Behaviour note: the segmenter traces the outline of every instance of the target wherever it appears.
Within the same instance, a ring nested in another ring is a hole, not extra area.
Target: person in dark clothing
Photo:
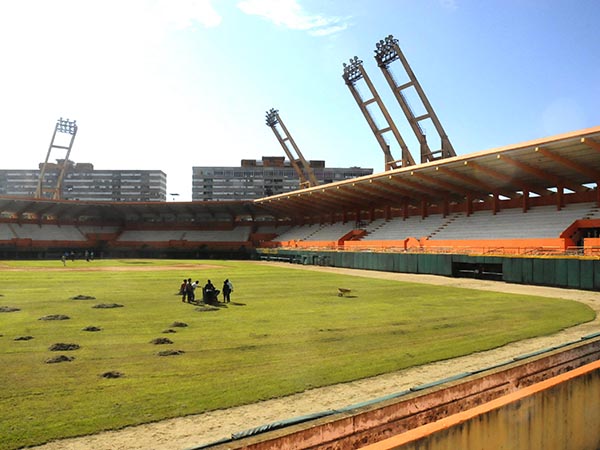
[[[188,280],[184,279],[182,284],[180,288],[180,292],[182,296],[182,302],[186,302],[188,290],[187,292],[187,281]]]
[[[218,295],[220,291],[216,289],[214,285],[212,283],[209,279],[203,289],[204,302],[208,303],[217,302],[218,300]]]
[[[187,297],[187,301],[188,303],[192,303],[194,300],[194,288],[191,277],[187,281],[186,287]]]
[[[229,303],[230,301],[230,295],[233,290],[233,288],[231,282],[227,279],[226,279],[223,284],[223,288],[222,288],[224,300],[223,299],[224,303]]]

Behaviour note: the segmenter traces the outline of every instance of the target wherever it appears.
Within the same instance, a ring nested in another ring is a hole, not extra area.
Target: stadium
[[[573,318],[553,303],[548,309],[529,309],[521,316],[511,316],[515,334],[475,347],[400,364],[385,358],[389,350],[379,341],[368,341],[362,352],[336,355],[332,358],[362,359],[367,353],[391,365],[350,375],[320,378],[318,362],[311,366],[318,382],[245,398],[242,388],[232,391],[241,397],[205,408],[209,411],[241,406],[322,387],[474,355],[470,363],[435,373],[438,377],[381,395],[297,416],[283,417],[192,448],[235,449],[299,448],[324,449],[559,448],[600,449],[600,411],[597,407],[600,390],[600,339],[595,318],[600,280],[600,126],[460,156],[455,153],[427,100],[423,102],[427,113],[416,117],[408,107],[404,111],[420,143],[420,163],[406,150],[393,122],[379,129],[366,106],[377,103],[387,119],[378,94],[364,101],[354,89],[355,82],[369,80],[360,61],[354,59],[343,76],[385,154],[385,172],[323,185],[313,183],[301,156],[297,160],[302,189],[248,201],[214,202],[107,202],[69,201],[53,198],[0,197],[0,256],[6,277],[4,317],[16,317],[22,329],[11,328],[10,318],[2,325],[20,340],[35,342],[35,332],[47,325],[31,325],[39,313],[30,301],[37,293],[16,295],[17,283],[37,284],[28,274],[69,286],[69,280],[92,272],[95,290],[112,289],[114,299],[125,301],[136,291],[145,290],[143,300],[157,308],[159,295],[147,294],[165,287],[134,274],[152,271],[179,281],[182,270],[237,274],[238,279],[253,279],[255,291],[271,272],[294,280],[299,299],[312,297],[309,287],[323,289],[326,303],[334,302],[356,324],[366,323],[369,302],[377,306],[393,284],[372,281],[372,292],[360,287],[363,279],[377,276],[396,281],[437,284],[449,293],[455,284],[490,291],[515,292],[577,300],[590,308]],[[11,441],[6,448],[17,448],[88,433],[95,425],[62,432],[58,421],[52,433],[27,441],[27,430],[11,430]],[[178,416],[177,411],[153,416],[152,407],[132,398],[140,412],[118,423],[106,418],[97,432]],[[555,339],[509,352],[485,363],[480,353],[539,336]],[[435,349],[444,328],[449,336],[462,335],[463,343],[477,339],[462,329],[447,332],[458,325],[443,316],[427,346]],[[278,292],[282,300],[284,282],[244,297],[229,310],[256,305]],[[440,150],[432,151],[419,125],[420,120],[431,120],[440,138]],[[245,330],[236,351],[250,353],[260,345],[242,345],[243,339],[271,339],[270,333]],[[463,291],[444,304],[431,303],[450,316],[472,306],[458,302]],[[517,333],[554,309],[556,326]],[[385,75],[391,46],[397,59],[404,60],[392,39],[378,47]],[[403,152],[396,160],[381,135],[391,131]],[[330,336],[320,340],[334,346],[320,347],[320,362],[345,339]],[[444,291],[421,285],[413,288],[417,306],[423,306],[419,296],[434,290],[439,301]],[[171,367],[171,376],[190,377],[189,389],[198,389],[200,382],[178,366]],[[402,89],[418,86],[415,78],[401,87],[388,78],[402,106]],[[134,329],[141,323],[115,312],[114,320]],[[280,310],[267,302],[260,326],[278,318],[265,315]],[[385,336],[402,335],[404,322],[395,321]],[[317,332],[335,333],[347,330],[322,322]],[[271,354],[279,369],[288,367],[285,353]],[[283,125],[274,109],[266,116],[269,126]],[[12,348],[7,359],[28,358],[28,352]],[[180,415],[205,412],[201,407],[184,405]],[[516,298],[511,304],[500,303],[495,315],[517,306]],[[66,335],[58,328],[47,331],[49,339]],[[242,319],[238,319],[225,332],[235,335]],[[577,325],[575,338],[558,333]],[[120,382],[142,377],[132,369]],[[80,360],[90,363],[100,356],[84,353]],[[109,284],[97,274],[104,271],[113,274]],[[200,312],[221,312],[199,303]],[[28,379],[27,367],[13,377]],[[120,372],[109,371],[105,378],[120,378]],[[76,265],[97,263],[98,271]],[[43,301],[38,307],[56,319]],[[100,304],[104,308],[123,308],[123,304]],[[35,385],[27,395],[42,397]],[[228,389],[223,380],[209,379],[213,383]],[[480,301],[479,306],[492,309],[492,302]],[[88,440],[82,447],[102,448]],[[542,308],[545,301],[524,302]],[[7,399],[5,409],[20,402]],[[142,310],[142,303],[132,303],[130,308]],[[69,295],[84,294],[72,286]],[[293,139],[277,135],[281,144]],[[335,373],[338,368],[333,365],[323,372]],[[310,316],[310,312],[299,310],[298,317]],[[161,397],[152,391],[143,398]],[[69,448],[58,440],[55,448]],[[65,253],[73,260],[60,262]],[[150,388],[169,383],[157,381]],[[161,391],[172,396],[177,390]],[[130,268],[117,270],[119,263]]]
[[[520,284],[597,291],[600,286],[600,219],[597,181],[600,177],[600,127],[501,148],[390,170],[379,174],[246,202],[102,203],[12,198],[1,198],[0,249],[4,260],[49,260],[60,266],[60,254],[72,250],[80,260],[85,252],[93,252],[97,259],[136,258],[196,260],[261,260],[275,266],[337,268],[500,281]],[[451,374],[437,383],[413,387],[404,393],[320,416],[305,416],[298,422],[280,421],[223,443],[215,443],[214,448],[356,448],[382,441],[381,448],[409,448],[425,439],[463,439],[475,436],[501,432],[506,422],[526,402],[564,402],[573,421],[556,431],[555,442],[564,442],[576,428],[585,425],[587,444],[598,444],[598,412],[596,406],[597,393],[599,338],[591,332],[584,339],[538,350],[504,365]],[[493,431],[478,428],[483,420],[478,408],[500,401],[507,402],[492,413],[497,421],[485,422]],[[548,418],[538,404],[541,432],[532,425],[527,438],[548,432]],[[396,444],[394,439],[408,439],[403,431],[421,432],[408,443]],[[475,412],[468,427],[451,422]],[[427,429],[439,425],[442,419],[447,422],[443,432]],[[420,412],[411,411],[416,397],[424,409]],[[573,406],[558,394],[583,401]],[[513,433],[504,437],[520,449]]]

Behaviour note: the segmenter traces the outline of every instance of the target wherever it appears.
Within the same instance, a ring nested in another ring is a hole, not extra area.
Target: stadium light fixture
[[[57,131],[62,133],[74,135],[77,131],[77,127],[76,120],[71,121],[70,119],[64,119],[61,117],[57,122]]]
[[[278,114],[278,110],[272,108],[268,111],[266,111],[266,124],[271,127],[278,124],[279,123]]]

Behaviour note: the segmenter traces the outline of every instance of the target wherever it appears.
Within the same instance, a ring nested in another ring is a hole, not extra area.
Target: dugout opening
[[[461,278],[472,278],[490,280],[499,281],[503,280],[503,263],[480,263],[458,262],[452,262],[452,273],[454,277]]]

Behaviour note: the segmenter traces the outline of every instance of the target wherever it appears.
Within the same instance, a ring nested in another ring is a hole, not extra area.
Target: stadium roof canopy
[[[83,220],[122,223],[130,221],[152,222],[179,221],[227,221],[233,218],[246,216],[253,217],[261,215],[252,203],[247,201],[217,202],[100,202],[61,200],[27,199],[16,197],[0,197],[0,214],[5,217],[16,217],[20,218],[49,216],[64,221],[79,221]]]
[[[576,192],[588,191],[600,183],[600,127],[595,127],[552,137],[402,168],[367,176],[256,200],[257,204],[279,216],[286,215],[293,217],[325,215],[360,209],[382,209],[389,206],[400,208],[400,199],[418,206],[424,200],[434,204],[443,201],[464,202],[467,197],[474,201],[496,195],[506,198],[522,197],[525,191],[535,196],[546,196],[555,195],[558,189]]]
[[[445,201],[460,203],[469,198],[475,201],[495,195],[511,198],[521,197],[526,193],[541,196],[555,195],[558,189],[581,192],[596,188],[600,183],[600,126],[552,137],[402,168],[371,175],[268,197],[252,201],[190,202],[116,202],[63,201],[0,196],[0,213],[1,217],[38,218],[49,216],[64,221],[96,220],[106,222],[182,222],[219,221],[249,218],[256,219],[273,217],[279,219],[323,216],[355,211],[399,207],[403,201],[418,206],[423,200],[433,204]]]

